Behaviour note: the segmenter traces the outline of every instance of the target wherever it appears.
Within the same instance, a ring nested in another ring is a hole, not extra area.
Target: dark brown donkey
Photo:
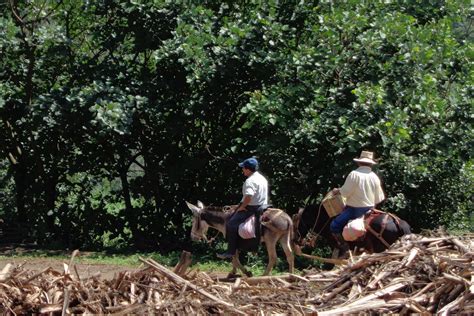
[[[285,253],[289,267],[290,274],[294,272],[294,257],[291,245],[292,240],[293,224],[291,217],[282,210],[274,208],[268,208],[261,216],[261,223],[262,227],[261,242],[265,242],[269,260],[264,275],[269,275],[274,267],[277,258],[276,249],[276,243],[279,241]],[[207,240],[206,234],[209,227],[216,229],[225,236],[226,228],[226,224],[233,212],[233,207],[206,207],[199,200],[196,206],[186,201],[188,207],[193,213],[193,221],[191,235],[191,240]],[[232,260],[233,268],[229,275],[235,274],[238,267],[245,275],[249,276],[252,274],[239,262],[239,251],[243,251],[239,243],[239,249],[234,256]]]
[[[377,252],[381,252],[385,250],[399,238],[407,234],[411,234],[411,228],[407,222],[389,213],[379,212],[373,212],[372,220],[366,223],[368,231],[364,237],[360,241],[352,242],[348,242],[351,249],[357,248],[362,249],[370,253]],[[295,244],[304,244],[304,240],[309,238],[311,240],[310,244],[315,242],[315,237],[321,237],[325,238],[333,249],[337,249],[337,243],[330,231],[330,223],[333,218],[330,218],[322,205],[309,205],[295,214],[293,219],[295,223]]]

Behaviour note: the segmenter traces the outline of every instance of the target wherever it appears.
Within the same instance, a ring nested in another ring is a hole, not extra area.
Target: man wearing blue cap
[[[240,224],[253,215],[263,205],[268,205],[268,181],[262,174],[258,172],[259,164],[257,160],[253,157],[244,160],[243,162],[239,163],[243,173],[247,178],[243,185],[242,190],[243,197],[238,207],[235,212],[227,223],[226,228],[226,237],[228,244],[228,248],[225,253],[216,255],[220,258],[223,259],[233,258],[237,249],[238,237],[238,229]]]

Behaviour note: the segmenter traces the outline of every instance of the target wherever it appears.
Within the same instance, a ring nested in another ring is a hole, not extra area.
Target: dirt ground
[[[69,264],[70,258],[61,259],[42,257],[35,258],[30,256],[28,259],[18,258],[17,256],[26,255],[24,256],[31,255],[32,250],[27,248],[22,247],[0,246],[0,255],[8,257],[12,255],[12,259],[0,259],[0,271],[6,264],[10,263],[15,266],[20,265],[27,270],[39,272],[50,267],[57,271],[64,272],[64,263]],[[81,260],[81,255],[84,256],[89,253],[81,253],[73,262],[77,269],[80,278],[87,278],[94,275],[98,276],[102,279],[113,279],[115,274],[121,271],[134,271],[141,268],[136,266],[130,266],[107,264],[95,264],[83,263],[84,260]],[[50,255],[68,255],[68,253],[52,251]]]

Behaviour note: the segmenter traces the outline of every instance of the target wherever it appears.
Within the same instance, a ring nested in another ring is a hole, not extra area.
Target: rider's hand
[[[339,188],[335,188],[330,192],[334,195],[340,194],[340,192]]]

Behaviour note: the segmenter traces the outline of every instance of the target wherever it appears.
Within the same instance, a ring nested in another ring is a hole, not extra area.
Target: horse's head
[[[300,209],[293,220],[295,224],[294,242],[302,246],[306,245],[312,248],[316,247],[316,242],[319,237],[322,237],[330,240],[332,238],[329,229],[330,219],[322,205],[319,206],[315,205],[307,205],[304,209]]]
[[[202,214],[205,208],[204,204],[200,201],[197,202],[197,206],[190,203],[186,201],[187,206],[191,210],[193,214],[193,218],[191,234],[191,238],[193,241],[204,240],[208,241],[206,236],[209,226],[207,222],[202,219]]]

